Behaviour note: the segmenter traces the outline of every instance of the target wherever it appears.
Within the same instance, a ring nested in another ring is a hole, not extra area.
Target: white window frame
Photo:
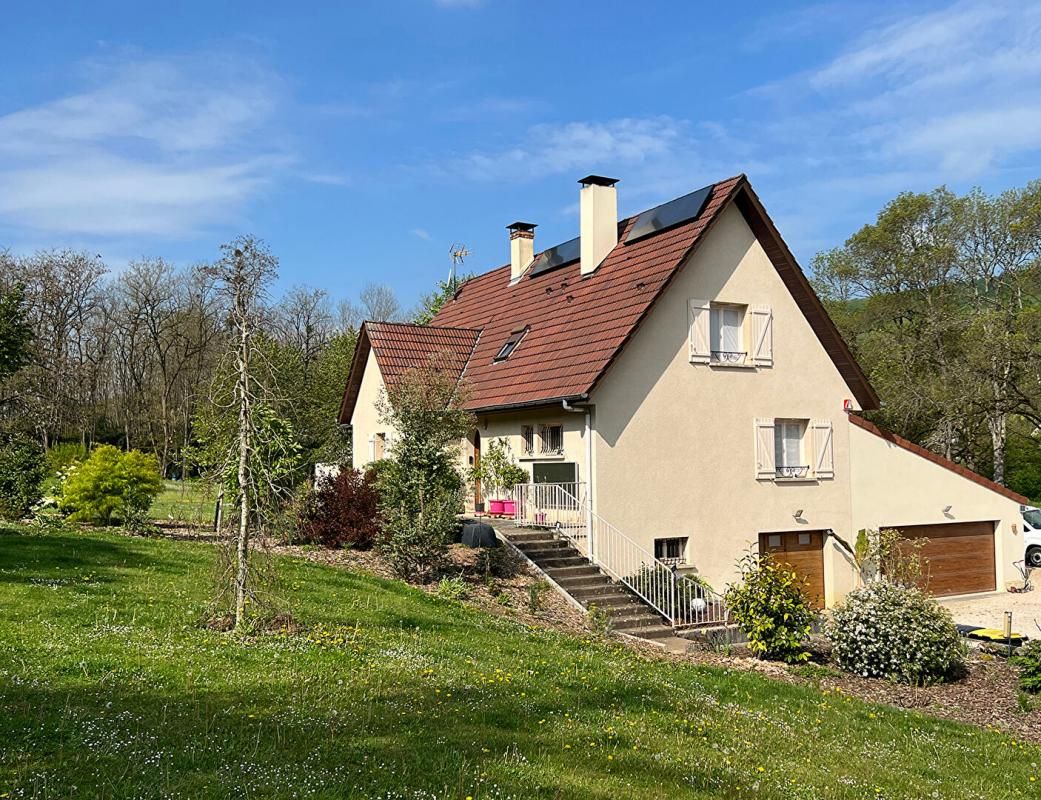
[[[729,303],[711,303],[709,312],[710,364],[718,365],[743,366],[749,362],[745,332],[748,306]]]
[[[806,442],[806,435],[809,425],[809,420],[788,418],[779,418],[774,420],[774,447],[773,454],[776,480],[805,480],[811,477],[811,466],[808,461]],[[798,451],[793,454],[790,449],[791,444],[797,445]],[[791,436],[792,431],[797,431],[797,436]]]

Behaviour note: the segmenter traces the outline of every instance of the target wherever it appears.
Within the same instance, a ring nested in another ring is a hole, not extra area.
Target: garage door
[[[800,577],[806,582],[806,593],[813,605],[823,609],[824,596],[823,531],[796,531],[790,532],[760,533],[760,553],[770,553],[777,562],[786,564]]]
[[[898,530],[906,537],[912,539],[924,539],[926,543],[921,552],[927,561],[925,587],[930,593],[937,596],[992,591],[996,589],[994,537],[994,523],[990,521],[912,526],[899,526]]]

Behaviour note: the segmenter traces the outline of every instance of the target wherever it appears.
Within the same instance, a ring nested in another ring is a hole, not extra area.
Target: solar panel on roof
[[[568,263],[578,260],[580,256],[580,238],[576,238],[558,245],[543,252],[536,258],[529,272],[532,277]]]
[[[714,187],[708,186],[644,212],[639,216],[626,238],[626,244],[698,217]]]

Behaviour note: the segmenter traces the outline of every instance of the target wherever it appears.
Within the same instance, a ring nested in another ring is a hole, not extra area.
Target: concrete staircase
[[[609,614],[612,629],[632,636],[664,643],[676,639],[671,626],[665,624],[661,616],[626,587],[614,581],[595,566],[566,540],[552,531],[522,528],[513,528],[499,531],[555,583],[587,610],[595,606]]]

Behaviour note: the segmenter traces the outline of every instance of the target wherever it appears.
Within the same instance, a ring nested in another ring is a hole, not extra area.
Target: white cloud
[[[414,228],[409,232],[414,236],[420,239],[426,241],[430,241],[431,237],[430,233],[426,229],[420,228]]]
[[[271,120],[280,99],[278,79],[246,60],[195,54],[191,59],[129,58],[89,64],[87,85],[82,91],[0,116],[0,219],[3,225],[46,233],[104,236],[132,234],[161,237],[178,236],[233,219],[293,157],[272,144]]]

